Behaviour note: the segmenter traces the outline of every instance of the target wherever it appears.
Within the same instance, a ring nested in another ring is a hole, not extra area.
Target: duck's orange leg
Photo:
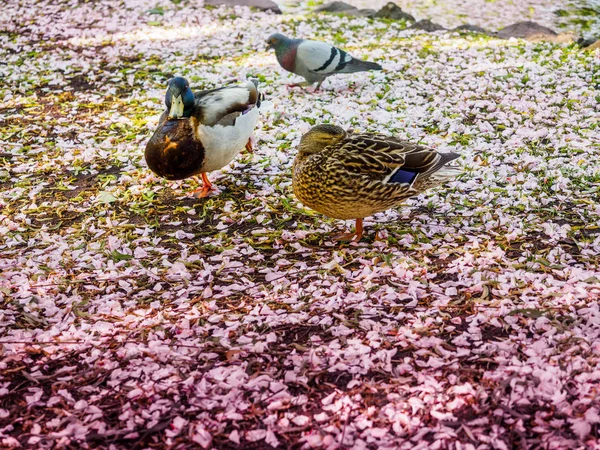
[[[254,136],[251,136],[245,146],[245,148],[249,153],[253,153],[254,147],[253,148],[254,140]]]
[[[335,236],[332,238],[336,241],[353,241],[358,242],[362,239],[363,233],[363,218],[357,218],[356,221],[355,231],[351,233],[343,233]]]
[[[202,187],[199,188],[193,191],[192,190],[192,195],[197,198],[204,198],[208,196],[211,191],[215,189],[211,183],[210,182],[206,174],[207,173],[201,173],[202,183]],[[197,180],[197,177],[193,177],[196,178]]]

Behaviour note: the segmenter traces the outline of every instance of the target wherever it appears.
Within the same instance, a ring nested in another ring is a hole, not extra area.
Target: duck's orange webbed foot
[[[352,232],[348,232],[350,233],[341,233],[333,235],[332,238],[334,241],[341,242],[351,241],[355,240],[356,236],[356,233]]]
[[[208,197],[211,191],[215,190],[215,189],[208,179],[208,178],[205,173],[201,173],[202,181],[202,186],[196,190],[192,191],[192,195],[197,198],[204,198]],[[197,177],[193,177],[196,179],[197,181]]]
[[[364,219],[360,218],[356,220],[356,224],[355,231],[350,233],[344,233],[338,234],[333,236],[333,240],[338,241],[351,241],[358,242],[362,239],[363,233],[363,220]]]
[[[249,153],[253,153],[254,149],[255,140],[254,136],[251,136],[245,146],[245,148]]]

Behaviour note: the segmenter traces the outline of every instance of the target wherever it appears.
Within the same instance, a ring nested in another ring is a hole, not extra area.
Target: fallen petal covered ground
[[[322,448],[439,449],[512,448],[585,449],[600,445],[600,261],[598,54],[570,45],[493,39],[479,35],[405,30],[407,23],[332,16],[277,16],[244,9],[205,8],[192,1],[13,2],[3,7],[0,38],[0,187],[0,448]],[[446,151],[458,151],[464,174],[453,183],[410,200],[406,206],[367,219],[367,236],[360,244],[336,245],[329,237],[351,225],[304,210],[291,193],[290,169],[300,135],[322,120],[358,130],[392,133]],[[243,152],[228,169],[210,174],[221,193],[203,200],[187,196],[195,181],[168,182],[153,176],[143,161],[143,149],[162,111],[166,81],[175,74],[187,77],[194,88],[210,88],[256,76],[267,98],[253,154]],[[265,38],[275,31],[324,40],[383,65],[384,71],[329,78],[318,95],[284,85],[294,81],[265,50]]]

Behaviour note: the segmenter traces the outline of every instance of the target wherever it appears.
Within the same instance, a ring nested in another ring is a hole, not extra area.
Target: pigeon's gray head
[[[267,40],[267,50],[273,48],[276,52],[285,49],[289,44],[291,40],[285,36],[279,33],[275,33],[270,36]]]

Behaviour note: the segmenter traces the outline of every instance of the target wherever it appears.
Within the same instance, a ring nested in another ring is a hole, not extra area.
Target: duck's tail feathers
[[[460,157],[460,154],[455,153],[451,152],[445,153],[437,153],[440,155],[440,159],[437,163],[427,170],[426,174],[440,173],[446,170],[452,171],[457,170],[460,172],[459,168],[452,166],[446,166],[446,164]]]
[[[255,78],[250,78],[248,84],[249,89],[251,92],[250,103],[254,104],[259,108],[261,107],[261,103],[265,98],[265,94],[258,89],[259,84],[259,80]]]
[[[444,183],[453,179],[460,175],[461,171],[460,167],[454,166],[447,166],[448,163],[460,157],[460,155],[452,152],[446,153],[439,153],[440,157],[439,161],[425,172],[421,174],[418,178],[425,180],[436,185]]]

